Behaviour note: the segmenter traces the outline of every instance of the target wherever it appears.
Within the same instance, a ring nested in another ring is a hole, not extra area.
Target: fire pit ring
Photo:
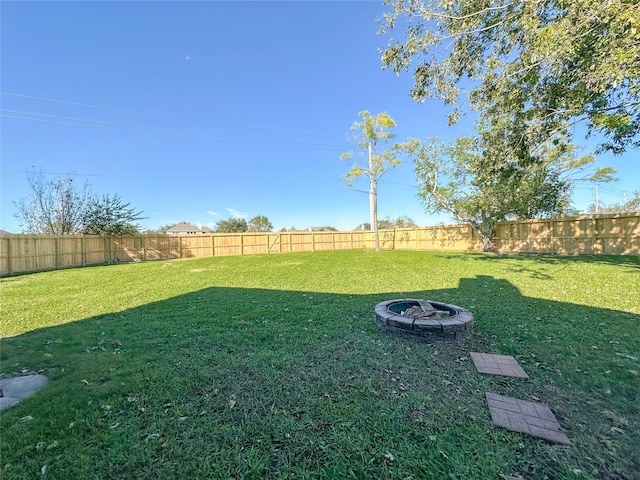
[[[470,311],[458,306],[428,300],[416,299],[394,299],[377,304],[375,308],[374,320],[381,330],[387,332],[405,337],[411,337],[428,343],[449,342],[458,342],[468,339],[473,333],[474,316]]]

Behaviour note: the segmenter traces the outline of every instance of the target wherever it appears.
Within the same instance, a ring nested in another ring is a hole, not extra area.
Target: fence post
[[[56,236],[55,239],[55,268],[58,269],[60,264],[59,255],[59,237]]]
[[[8,274],[11,274],[13,270],[12,265],[12,237],[7,237],[7,250]]]
[[[145,261],[147,260],[146,247],[146,241],[145,239],[146,237],[143,233],[142,238],[142,243],[143,257],[143,261]]]

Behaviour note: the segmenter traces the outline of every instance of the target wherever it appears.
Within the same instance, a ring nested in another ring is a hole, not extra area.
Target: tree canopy
[[[248,221],[247,227],[247,231],[252,232],[269,232],[273,230],[273,225],[265,215],[259,215],[252,218]]]
[[[100,198],[93,194],[88,183],[79,187],[72,177],[47,179],[43,170],[35,170],[27,174],[31,195],[14,203],[19,211],[15,215],[26,233],[52,235],[86,234],[107,235],[129,235],[138,233],[139,227],[134,222],[143,218],[141,212],[137,212],[126,203],[117,195],[105,195]]]
[[[498,157],[499,168],[494,168],[494,160],[499,153],[491,135],[480,135],[473,137],[461,137],[450,143],[444,143],[432,138],[428,143],[412,139],[410,150],[415,162],[415,170],[419,184],[419,195],[423,200],[428,212],[448,212],[459,222],[468,223],[481,235],[484,251],[493,251],[492,237],[498,221],[550,217],[567,213],[570,209],[570,194],[574,180],[592,180],[609,181],[614,171],[609,168],[592,171],[587,170],[595,159],[589,155],[578,158],[574,146],[559,142],[550,142],[543,147],[537,160],[525,166]]]
[[[91,200],[86,210],[83,221],[83,233],[87,234],[111,236],[132,235],[139,233],[140,227],[135,222],[144,218],[141,212],[136,212],[134,208],[130,207],[130,203],[126,203],[117,195],[105,195],[100,198],[95,198]]]
[[[86,210],[93,198],[89,185],[78,186],[72,178],[55,178],[47,181],[44,170],[38,171],[34,170],[26,174],[31,192],[29,197],[20,199],[18,202],[14,202],[18,210],[15,216],[19,220],[24,232],[32,234],[59,235],[78,234],[82,232]]]
[[[216,233],[242,233],[248,231],[248,224],[245,218],[237,218],[233,217],[225,220],[221,220],[216,223],[215,229],[214,229]]]
[[[465,90],[471,108],[479,110],[489,119],[506,115],[510,126],[517,126],[509,139],[509,146],[515,152],[525,138],[528,146],[536,147],[552,136],[565,133],[571,124],[585,121],[590,134],[603,134],[600,148],[618,153],[640,145],[640,6],[636,0],[524,0],[520,1],[504,0],[385,0],[388,9],[383,16],[379,33],[389,35],[396,29],[403,29],[404,40],[389,39],[389,45],[381,53],[383,67],[398,73],[412,69],[415,83],[409,94],[417,102],[437,97],[453,107],[449,115],[450,124],[456,122],[462,113],[461,94]]]

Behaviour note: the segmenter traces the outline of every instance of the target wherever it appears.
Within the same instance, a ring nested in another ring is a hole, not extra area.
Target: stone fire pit
[[[375,321],[382,331],[415,338],[429,343],[442,342],[457,342],[469,338],[473,332],[474,317],[471,312],[459,306],[418,299],[396,299],[379,303],[375,308]]]

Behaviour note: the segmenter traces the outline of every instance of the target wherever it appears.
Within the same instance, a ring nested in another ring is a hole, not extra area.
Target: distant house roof
[[[16,234],[3,230],[0,229],[0,236],[15,236]]]
[[[207,234],[214,233],[212,229],[208,227],[200,225],[196,226],[186,222],[182,222],[167,230],[166,234]]]

